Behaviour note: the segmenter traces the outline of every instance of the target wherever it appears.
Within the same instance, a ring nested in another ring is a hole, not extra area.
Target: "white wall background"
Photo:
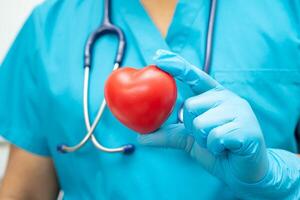
[[[41,0],[0,0],[0,62],[1,64],[6,53],[17,34],[19,30],[22,26],[24,22],[29,15],[34,6],[43,1]],[[8,153],[8,145],[0,137],[0,184],[3,175],[6,164]]]

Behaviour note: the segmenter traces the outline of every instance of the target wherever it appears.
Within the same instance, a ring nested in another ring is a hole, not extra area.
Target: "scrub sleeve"
[[[0,67],[0,135],[6,139],[9,142],[20,148],[32,153],[43,156],[49,156],[49,152],[45,136],[43,130],[47,114],[43,112],[43,107],[47,106],[47,98],[43,94],[43,80],[41,52],[44,51],[43,44],[43,35],[40,28],[38,15],[35,9],[25,23],[14,42]]]

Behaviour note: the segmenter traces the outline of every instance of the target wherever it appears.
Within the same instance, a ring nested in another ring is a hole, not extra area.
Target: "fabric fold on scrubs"
[[[43,77],[41,71],[41,61],[39,54],[43,44],[42,34],[40,34],[40,30],[37,13],[33,11],[21,30],[8,53],[0,68],[0,135],[2,136],[11,143],[29,152],[43,156],[49,156],[49,152],[45,136],[43,134],[43,125],[45,118],[43,111],[43,105],[47,105],[47,100],[43,95],[43,86],[41,85]]]
[[[140,1],[131,1],[129,7],[125,1],[119,1],[120,5],[120,11],[122,14],[130,32],[133,35],[138,47],[142,50],[140,51],[146,65],[153,64],[152,58],[157,49],[163,49],[175,52],[185,57],[197,66],[202,66],[204,61],[208,18],[209,16],[210,1],[200,0],[197,1],[179,0],[176,6],[172,20],[171,20],[167,34],[165,38],[163,37]],[[145,35],[151,35],[151,38],[145,37]]]

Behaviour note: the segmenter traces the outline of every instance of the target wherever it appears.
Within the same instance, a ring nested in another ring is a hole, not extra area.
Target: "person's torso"
[[[82,103],[83,93],[83,58],[84,46],[89,34],[97,28],[101,21],[103,13],[103,1],[91,0],[75,1],[49,1],[40,7],[42,25],[45,36],[45,49],[41,49],[46,80],[45,86],[49,101],[44,103],[47,107],[45,131],[49,148],[58,174],[60,185],[65,194],[65,199],[204,199],[234,199],[234,196],[224,184],[203,170],[201,166],[180,150],[151,148],[138,145],[134,155],[112,154],[97,151],[90,142],[77,152],[63,155],[56,151],[56,145],[63,143],[74,145],[84,137],[86,130],[84,123]],[[211,75],[226,87],[249,101],[261,125],[268,147],[280,148],[295,152],[297,148],[295,133],[300,111],[300,29],[299,4],[296,0],[284,1],[243,1],[229,0],[219,2],[217,9],[211,70]],[[205,51],[206,32],[209,12],[209,1],[200,0],[196,1],[180,0],[178,5],[166,39],[163,39],[137,0],[122,1],[115,0],[112,6],[112,21],[124,30],[127,43],[123,65],[138,68],[151,64],[151,58],[156,50],[160,48],[176,52],[198,67],[203,66]],[[110,35],[100,39],[95,46],[90,86],[90,112],[92,121],[104,96],[103,90],[105,81],[111,72],[117,46],[115,37]],[[129,143],[137,144],[137,133],[123,126],[107,108],[95,132],[95,136],[106,146],[113,147]],[[177,81],[178,95],[175,108],[166,123],[176,123],[177,113],[184,100],[193,95],[190,89],[182,83]]]

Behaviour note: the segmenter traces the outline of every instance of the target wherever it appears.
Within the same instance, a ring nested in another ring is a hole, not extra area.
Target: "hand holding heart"
[[[263,136],[257,119],[248,102],[244,99],[226,89],[208,75],[176,54],[159,49],[154,59],[155,63],[161,70],[153,66],[147,67],[139,71],[130,68],[119,70],[110,77],[106,86],[105,96],[111,110],[116,117],[127,126],[141,133],[148,133],[160,127],[172,110],[176,97],[176,89],[174,81],[170,75],[188,84],[193,91],[195,95],[185,100],[183,108],[183,123],[178,123],[165,126],[151,134],[139,136],[139,143],[152,147],[173,148],[185,151],[209,172],[225,182],[237,196],[243,199],[300,199],[300,162],[298,157],[294,154],[283,150],[266,148]]]
[[[244,99],[226,89],[204,72],[189,63],[181,57],[173,53],[159,49],[154,59],[156,65],[161,69],[169,73],[175,78],[184,82],[190,86],[195,95],[185,101],[183,111],[184,122],[166,126],[151,134],[138,137],[141,144],[158,147],[175,148],[184,150],[192,157],[196,159],[204,168],[214,175],[220,178],[230,186],[238,188],[237,183],[253,183],[262,179],[268,171],[268,158],[263,136],[258,122],[248,102]]]

